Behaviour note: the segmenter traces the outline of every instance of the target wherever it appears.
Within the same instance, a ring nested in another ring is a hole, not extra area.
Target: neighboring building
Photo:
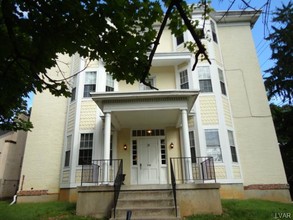
[[[23,131],[19,131],[15,132],[11,131],[4,131],[0,130],[0,199],[9,199],[13,197],[17,193],[19,184],[20,176],[21,169],[25,146],[27,136],[27,132]],[[28,116],[22,115],[22,120],[28,120]]]
[[[281,201],[291,201],[286,178],[260,70],[252,37],[251,30],[259,15],[254,12],[233,11],[228,13],[215,12],[204,28],[205,37],[202,41],[213,64],[209,65],[206,61],[199,62],[195,70],[191,70],[195,57],[183,47],[183,42],[193,40],[188,32],[176,39],[168,29],[164,31],[159,47],[152,64],[150,82],[160,91],[153,91],[138,83],[129,85],[122,81],[117,83],[105,70],[102,61],[94,62],[84,70],[85,61],[77,55],[70,57],[63,55],[59,58],[69,65],[69,69],[64,72],[67,76],[82,71],[77,76],[72,78],[71,83],[73,94],[71,98],[57,98],[46,92],[35,96],[31,117],[34,127],[33,132],[29,133],[25,151],[22,175],[24,179],[18,193],[20,202],[31,201],[63,200],[76,201],[76,187],[81,185],[82,164],[88,164],[93,160],[116,158],[123,159],[125,179],[125,185],[155,184],[170,184],[170,166],[169,159],[173,157],[191,157],[210,156],[214,158],[217,183],[221,183],[220,191],[222,198],[260,198]],[[200,13],[194,13],[193,18],[200,20]],[[49,73],[57,75],[53,68]]]

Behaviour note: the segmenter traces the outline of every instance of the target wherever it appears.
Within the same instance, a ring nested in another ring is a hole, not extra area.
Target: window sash
[[[189,89],[188,74],[187,70],[184,70],[179,73],[180,75],[180,88],[183,89]]]
[[[207,155],[213,157],[215,162],[223,162],[222,154],[221,150],[219,137],[218,130],[212,129],[208,130],[205,130],[206,145],[207,149]]]
[[[85,75],[85,83],[83,84],[96,84],[96,71],[88,71],[90,72],[86,72]]]
[[[213,92],[212,83],[211,84],[211,79],[201,79],[200,81],[199,79],[200,91],[203,92]]]
[[[65,156],[64,167],[68,167],[70,163],[70,150],[69,150],[65,152]]]
[[[212,37],[214,42],[218,43],[216,31],[215,24],[212,20],[211,23]]]
[[[92,149],[80,149],[79,152],[79,163],[77,164],[82,165],[90,165],[92,161]]]
[[[184,42],[184,35],[182,34],[178,36],[177,35],[176,40],[177,46],[178,46]]]
[[[114,91],[114,80],[112,76],[113,75],[111,75],[108,73],[107,72],[106,79],[106,89],[107,93],[109,91]]]
[[[88,85],[84,85],[84,95],[83,93],[84,97],[90,97],[90,93],[93,92],[95,92],[96,88],[96,85],[94,84],[86,84]]]

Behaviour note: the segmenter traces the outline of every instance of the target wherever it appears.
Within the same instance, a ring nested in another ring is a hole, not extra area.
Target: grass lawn
[[[186,219],[189,220],[265,220],[288,219],[293,219],[293,204],[286,204],[274,202],[257,200],[222,200],[223,214],[218,216],[212,215],[202,215],[192,216]],[[11,206],[6,202],[0,201],[0,220],[93,220],[93,218],[85,217],[80,217],[75,215],[75,203],[59,202],[37,203],[31,203],[15,204]]]
[[[218,216],[214,215],[198,215],[187,218],[189,220],[271,220],[284,219],[293,220],[293,203],[289,204],[268,201],[258,200],[222,200],[223,214]]]

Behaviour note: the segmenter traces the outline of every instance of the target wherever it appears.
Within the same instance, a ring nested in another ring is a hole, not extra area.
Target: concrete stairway
[[[111,220],[125,220],[128,210],[132,211],[131,220],[180,220],[180,217],[176,217],[176,211],[174,205],[172,190],[168,189],[164,190],[160,189],[156,190],[152,189],[149,190],[142,189],[138,190],[122,190],[120,193],[116,209],[116,215],[114,219],[114,210],[112,210],[112,216]],[[178,216],[180,216],[179,209],[177,206]]]

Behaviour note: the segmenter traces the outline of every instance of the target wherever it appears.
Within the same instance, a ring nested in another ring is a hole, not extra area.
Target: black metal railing
[[[93,160],[90,164],[82,165],[81,178],[81,186],[85,185],[83,184],[89,185],[93,185],[91,184],[97,185],[101,185],[105,184],[109,185],[113,184],[114,186],[115,179],[122,160],[120,159],[109,159],[107,160],[104,159],[100,160]]]
[[[172,160],[171,158],[170,160],[170,164],[171,174],[171,178],[172,190],[174,199],[174,203],[176,215],[176,217],[178,216],[177,209],[177,204],[176,189],[176,180],[175,176],[174,171]]]
[[[170,162],[171,162],[174,174],[175,182],[178,183],[200,182],[204,183],[209,181],[213,181],[216,182],[215,170],[214,166],[214,162],[212,157],[197,157],[193,158],[189,157],[178,157],[176,158],[170,158]],[[172,175],[172,168],[171,170],[171,177]]]
[[[114,219],[115,217],[116,211],[116,207],[120,192],[121,186],[122,185],[124,180],[123,169],[123,160],[119,160],[119,164],[117,172],[114,183]]]

